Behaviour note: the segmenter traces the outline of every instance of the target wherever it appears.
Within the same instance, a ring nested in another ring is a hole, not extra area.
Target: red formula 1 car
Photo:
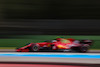
[[[27,45],[23,47],[16,49],[17,52],[29,52],[32,51],[30,52],[43,51],[69,51],[82,52],[87,52],[92,43],[92,40],[83,40],[79,41],[71,38],[67,39],[63,38],[57,38],[57,39],[45,41],[41,43],[30,43]]]

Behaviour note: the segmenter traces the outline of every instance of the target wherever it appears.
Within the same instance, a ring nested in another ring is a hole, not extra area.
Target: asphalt
[[[51,63],[51,62],[54,63],[78,63],[91,64],[100,64],[100,59],[89,59],[85,58],[87,59],[83,58],[85,59],[79,58],[51,58],[37,57],[0,57],[0,62],[41,62],[48,63],[46,62]]]
[[[19,57],[7,56],[3,56],[1,57],[0,55],[0,63],[5,62],[21,62],[28,63],[32,62],[37,63],[42,63],[40,62],[45,63],[59,63],[57,64],[62,63],[66,63],[64,64],[68,63],[67,64],[71,63],[74,64],[72,63],[77,64],[100,64],[100,59],[96,59],[95,57],[95,59],[93,58],[89,59],[91,58],[55,58],[49,57],[51,58],[45,57]],[[40,54],[52,54],[50,53],[55,54],[79,54],[83,55],[90,54],[94,54],[92,55],[99,54],[100,56],[100,50],[91,50],[87,52],[89,53],[82,53],[68,52],[15,52],[15,49],[0,49],[0,53],[3,54],[1,53],[5,54],[9,53],[12,54],[10,53],[17,54],[37,54],[35,53]]]

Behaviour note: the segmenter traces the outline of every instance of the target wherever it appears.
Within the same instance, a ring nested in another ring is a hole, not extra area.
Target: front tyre
[[[38,44],[32,44],[31,47],[30,51],[31,50],[33,52],[39,51],[40,47]]]

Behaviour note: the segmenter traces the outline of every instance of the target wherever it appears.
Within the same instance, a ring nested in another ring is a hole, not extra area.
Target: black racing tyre
[[[80,46],[78,51],[84,53],[86,53],[88,50],[90,46],[87,44],[83,44],[81,47]]]
[[[30,48],[30,51],[34,52],[39,51],[40,47],[38,44],[32,44]]]

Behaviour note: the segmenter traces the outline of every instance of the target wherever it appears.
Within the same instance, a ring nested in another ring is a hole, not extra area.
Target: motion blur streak
[[[67,34],[86,34],[84,35],[91,34],[100,35],[100,16],[100,1],[98,0],[65,0],[0,0],[0,34],[61,34],[59,35]]]
[[[85,55],[80,53],[78,54],[79,53],[75,54],[68,53],[66,54],[59,54],[61,53],[57,54],[56,52],[56,54],[52,53],[40,53],[42,54],[38,53],[28,53],[30,54],[24,53],[0,53],[0,57],[38,57],[51,58],[89,58],[94,59],[92,58],[96,59],[100,59],[100,54],[95,54],[93,53],[89,54],[85,54]]]
[[[0,64],[0,67],[88,67],[86,66],[79,66],[67,65],[53,65],[41,64]]]

